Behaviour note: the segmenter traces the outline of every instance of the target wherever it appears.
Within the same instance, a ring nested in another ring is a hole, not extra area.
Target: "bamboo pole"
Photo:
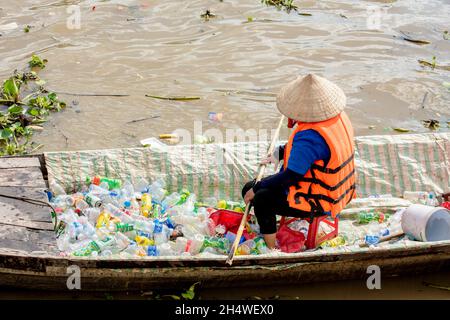
[[[249,202],[246,206],[239,228],[236,234],[236,237],[231,248],[230,252],[226,261],[227,264],[232,265],[234,257],[236,253],[238,245],[244,229],[247,219],[249,213],[253,202]],[[278,139],[279,135],[284,119],[284,114],[281,117],[273,138],[268,150],[268,155],[272,154],[275,147],[276,142]],[[259,168],[259,172],[256,179],[256,182],[260,181],[264,175],[267,164],[260,164]]]

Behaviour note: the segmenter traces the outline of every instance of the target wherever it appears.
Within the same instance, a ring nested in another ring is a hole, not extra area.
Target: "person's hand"
[[[255,194],[253,190],[253,188],[249,189],[251,190],[248,190],[244,197],[244,201],[246,205],[254,199]]]
[[[261,165],[266,165],[272,163],[276,163],[277,161],[271,153],[270,155],[268,155],[265,159],[261,160]]]

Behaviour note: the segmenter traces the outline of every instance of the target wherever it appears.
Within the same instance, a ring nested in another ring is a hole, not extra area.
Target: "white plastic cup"
[[[404,233],[415,240],[426,242],[427,241],[435,241],[450,240],[450,211],[442,207],[435,207],[418,204],[413,204],[407,208],[403,214],[401,223]]]

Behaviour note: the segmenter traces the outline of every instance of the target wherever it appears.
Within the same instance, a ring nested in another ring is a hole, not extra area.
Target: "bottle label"
[[[156,246],[148,246],[147,251],[148,256],[156,256],[158,255],[158,251]]]
[[[155,220],[154,223],[154,233],[161,233],[163,228],[163,225],[157,220]]]

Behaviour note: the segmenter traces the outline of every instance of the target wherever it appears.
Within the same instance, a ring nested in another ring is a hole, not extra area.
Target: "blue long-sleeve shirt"
[[[322,159],[326,165],[330,158],[330,150],[325,140],[317,131],[311,129],[309,130],[301,131],[296,134],[294,138],[287,169],[283,171],[283,169],[278,173],[263,179],[253,187],[254,192],[256,192],[261,188],[282,188],[286,190],[292,185],[296,184],[306,173],[314,162]],[[282,159],[284,154],[284,147],[280,147],[279,159]]]

